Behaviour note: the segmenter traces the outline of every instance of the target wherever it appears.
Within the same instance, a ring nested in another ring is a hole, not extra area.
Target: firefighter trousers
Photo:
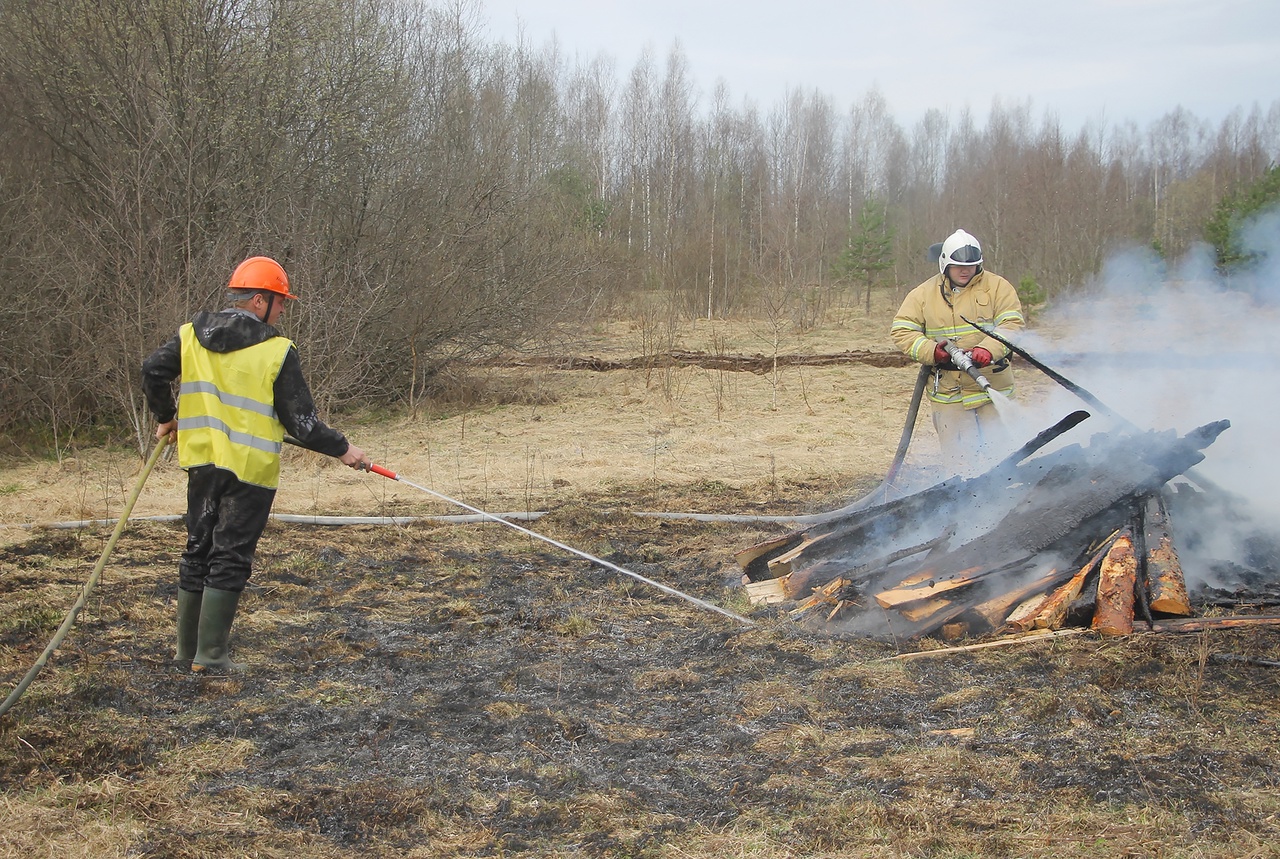
[[[945,404],[933,402],[932,407],[933,424],[939,438],[943,456],[957,474],[970,475],[989,465],[992,458],[1003,453],[1008,446],[1008,433],[995,406],[989,402],[975,409],[968,409],[960,404]]]
[[[239,592],[244,589],[250,577],[257,544],[266,526],[276,491],[242,482],[231,472],[212,465],[204,465],[188,469],[188,507],[186,517],[188,540],[179,565],[179,587],[184,590],[201,593],[206,586],[225,591]]]

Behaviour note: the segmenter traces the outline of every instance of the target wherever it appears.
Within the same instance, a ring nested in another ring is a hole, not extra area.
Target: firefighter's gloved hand
[[[934,363],[940,365],[942,364],[950,364],[950,356],[942,344],[936,344],[934,352]]]
[[[992,353],[988,350],[982,347],[974,347],[970,352],[970,357],[974,365],[979,368],[985,367],[991,364],[993,359]]]

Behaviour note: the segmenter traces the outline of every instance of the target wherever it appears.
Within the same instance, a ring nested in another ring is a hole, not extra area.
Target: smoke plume
[[[1179,523],[1189,547],[1211,568],[1215,559],[1232,558],[1255,570],[1259,532],[1275,532],[1278,521],[1275,489],[1280,483],[1280,460],[1275,435],[1280,410],[1280,283],[1275,268],[1280,259],[1280,209],[1257,215],[1241,232],[1249,265],[1227,276],[1216,271],[1212,249],[1202,244],[1169,265],[1148,249],[1130,249],[1110,257],[1097,280],[1077,297],[1050,307],[1016,343],[1091,393],[1124,419],[1144,430],[1174,429],[1180,434],[1212,421],[1228,419],[1232,426],[1206,451],[1205,461],[1194,470],[1238,498],[1240,504],[1207,512],[1201,521]],[[1019,407],[1015,435],[1024,439],[1074,408],[1090,408],[1056,384],[1048,396]],[[1085,444],[1090,433],[1116,428],[1102,415],[1096,414],[1063,440]],[[1023,362],[1019,373],[1037,373]]]

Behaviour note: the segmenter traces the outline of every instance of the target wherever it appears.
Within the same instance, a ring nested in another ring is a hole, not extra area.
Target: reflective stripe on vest
[[[292,342],[278,335],[254,346],[228,353],[213,352],[200,345],[190,322],[180,329],[182,375],[178,403],[178,442],[179,464],[184,468],[210,464],[232,471],[240,481],[273,489],[278,486],[284,428],[275,413],[273,386]]]

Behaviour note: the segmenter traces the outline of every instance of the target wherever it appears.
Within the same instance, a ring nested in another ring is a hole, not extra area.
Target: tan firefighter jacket
[[[981,346],[993,355],[993,365],[980,370],[996,390],[1007,392],[1013,389],[1013,373],[1006,360],[1009,350],[1001,343],[970,326],[962,317],[1000,331],[1002,335],[1022,329],[1025,323],[1019,298],[1012,284],[1001,276],[982,270],[963,289],[952,291],[948,280],[940,274],[914,288],[903,302],[891,326],[891,338],[900,350],[922,365],[935,366],[934,355],[935,345],[947,338],[966,350]],[[959,370],[938,368],[927,388],[931,401],[942,404],[961,404],[967,408],[979,408],[991,399],[969,375]]]

